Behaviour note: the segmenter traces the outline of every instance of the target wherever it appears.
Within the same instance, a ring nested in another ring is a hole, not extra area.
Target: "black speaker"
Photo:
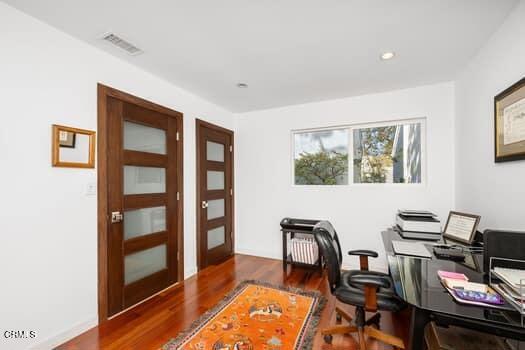
[[[484,248],[484,271],[487,275],[490,268],[490,258],[495,257],[521,260],[525,260],[525,232],[494,230],[486,229],[483,234]],[[500,267],[517,268],[524,269],[525,263],[518,263],[498,261],[496,265]]]

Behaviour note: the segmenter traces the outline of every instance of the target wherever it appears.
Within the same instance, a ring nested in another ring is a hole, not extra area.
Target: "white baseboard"
[[[267,252],[255,249],[245,248],[237,248],[236,253],[268,258],[282,260],[282,255],[274,251],[270,252]],[[387,273],[388,269],[386,261],[380,260],[369,259],[369,264],[370,270],[382,272]],[[360,268],[358,261],[352,262],[343,261],[342,265],[342,269],[347,270],[355,270]]]
[[[99,318],[95,317],[80,323],[67,330],[62,332],[57,335],[51,337],[46,340],[35,345],[30,347],[30,349],[39,350],[52,349],[73,338],[94,327],[98,324],[98,319]]]
[[[98,325],[98,319],[96,316],[91,319],[80,323],[67,330],[62,332],[57,335],[51,337],[37,344],[30,347],[30,349],[39,350],[53,349],[56,347],[73,338]],[[185,271],[184,275],[186,279],[196,274],[197,272],[197,267],[195,266]]]
[[[278,253],[274,251],[270,252],[267,252],[255,249],[247,248],[242,248],[236,247],[236,249],[235,253],[249,255],[267,258],[282,260],[282,254]]]
[[[185,280],[191,277],[197,273],[198,271],[196,266],[193,267],[189,269],[185,269],[184,276],[184,278]]]

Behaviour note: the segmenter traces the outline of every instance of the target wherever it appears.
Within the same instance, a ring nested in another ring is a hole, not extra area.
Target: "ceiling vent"
[[[113,33],[107,33],[103,35],[101,39],[106,41],[119,48],[125,51],[129,54],[135,56],[140,54],[144,52],[143,51],[134,45],[125,40],[118,36]]]

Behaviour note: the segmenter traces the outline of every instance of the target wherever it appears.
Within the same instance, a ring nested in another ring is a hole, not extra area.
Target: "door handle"
[[[121,212],[117,211],[111,213],[111,223],[119,223],[123,221],[123,214]]]
[[[201,205],[202,209],[204,209],[208,208],[208,202],[206,201],[202,201]]]

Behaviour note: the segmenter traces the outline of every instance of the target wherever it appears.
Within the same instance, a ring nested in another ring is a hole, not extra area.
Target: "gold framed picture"
[[[94,168],[95,156],[95,131],[81,129],[59,125],[52,125],[52,166],[57,167],[86,168]]]
[[[521,160],[525,159],[525,78],[524,78],[499,94],[494,99],[494,117],[495,139],[495,162],[503,162]]]

